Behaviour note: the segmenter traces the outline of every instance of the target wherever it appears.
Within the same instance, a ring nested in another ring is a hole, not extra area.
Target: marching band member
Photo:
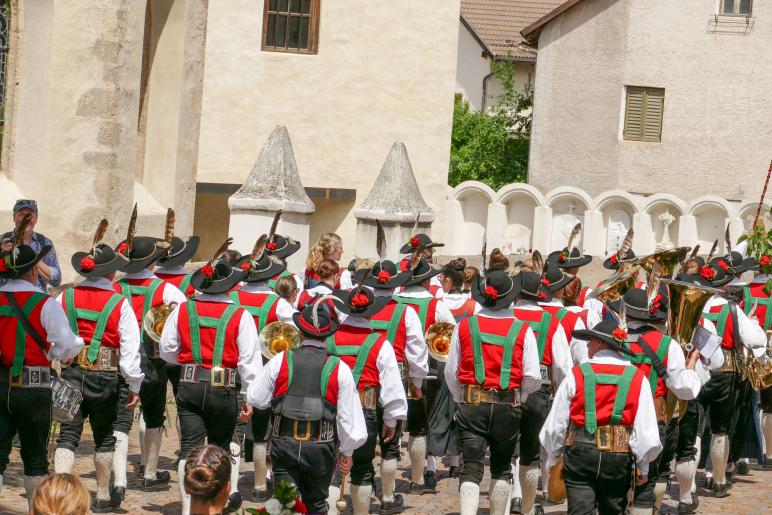
[[[306,306],[303,311],[294,315],[294,321],[302,336],[301,345],[273,357],[265,367],[258,381],[252,384],[246,394],[249,404],[259,409],[272,408],[274,414],[271,456],[275,482],[286,481],[296,486],[310,513],[328,513],[327,498],[335,463],[337,435],[338,455],[338,468],[344,476],[351,470],[353,462],[352,455],[368,438],[367,428],[351,369],[336,356],[329,356],[325,349],[325,340],[338,330],[338,324],[322,297]]]
[[[18,433],[24,470],[23,484],[30,506],[35,488],[48,473],[47,443],[51,426],[52,398],[52,360],[68,361],[78,355],[83,347],[83,340],[72,332],[65,313],[61,306],[38,288],[39,273],[37,265],[52,248],[44,245],[39,253],[21,242],[27,220],[23,220],[9,251],[0,253],[0,278],[7,280],[0,288],[0,489],[9,458],[14,438]]]
[[[408,268],[407,266],[410,261],[410,257],[418,247],[423,247],[420,257],[430,263],[434,263],[434,249],[445,245],[442,243],[432,242],[431,238],[427,235],[422,233],[418,233],[410,238],[400,249],[400,254],[409,255],[400,261],[400,269],[404,271]],[[430,279],[430,283],[428,289],[432,295],[439,298],[445,295],[439,277],[435,276]]]
[[[450,350],[444,373],[448,387],[458,405],[456,419],[460,432],[464,466],[460,482],[460,515],[476,514],[479,501],[479,485],[483,477],[486,450],[490,448],[491,483],[489,490],[491,514],[504,514],[510,498],[512,475],[510,465],[517,441],[522,402],[526,402],[529,394],[539,389],[541,381],[537,343],[530,325],[514,318],[509,308],[519,292],[515,280],[504,271],[494,271],[483,280],[479,279],[472,288],[472,297],[483,306],[479,313],[461,321],[453,332]]]
[[[622,514],[626,512],[633,469],[636,485],[645,483],[650,463],[662,450],[658,433],[651,389],[647,387],[645,375],[621,355],[628,334],[613,321],[601,321],[593,329],[576,331],[573,336],[589,340],[589,360],[575,367],[558,389],[551,410],[540,435],[540,440],[548,455],[548,466],[554,466],[560,456],[564,456],[563,476],[568,496],[568,514],[594,513],[596,509],[600,515]]]
[[[285,270],[273,277],[268,282],[268,286],[272,289],[276,289],[276,285],[279,279],[283,277],[291,277],[296,283],[298,292],[302,291],[304,287],[303,279],[298,275],[287,270],[287,258],[296,253],[301,247],[300,243],[289,237],[278,234],[274,234],[272,239],[266,245],[265,253],[278,259],[285,265]]]
[[[206,441],[229,451],[237,420],[245,421],[252,415],[252,408],[245,402],[239,402],[238,386],[243,394],[262,372],[262,364],[257,345],[257,332],[251,315],[225,295],[247,275],[222,260],[213,260],[198,269],[193,275],[190,283],[202,294],[178,305],[167,318],[160,341],[160,354],[165,361],[182,366],[179,390],[176,399],[181,429],[181,458],[178,467],[178,478],[183,501],[183,514],[189,514],[190,501],[184,490],[185,459],[190,450]]]
[[[565,306],[563,302],[565,287],[573,281],[574,276],[557,267],[549,265],[544,276],[549,294],[548,300],[539,301],[539,306],[559,320],[568,341],[574,364],[579,364],[587,359],[586,344],[573,337],[573,331],[586,329],[589,311],[576,306]],[[583,355],[575,354],[580,351],[584,351]]]
[[[350,291],[336,290],[333,295],[337,296],[339,309],[348,315],[340,325],[338,331],[327,338],[326,345],[329,354],[337,356],[352,369],[353,377],[365,419],[368,435],[366,443],[354,451],[351,472],[351,491],[354,515],[367,515],[375,478],[374,463],[376,442],[379,438],[386,445],[397,437],[397,422],[407,418],[407,400],[395,354],[390,342],[382,335],[372,330],[368,319],[383,308],[390,299],[383,297],[375,297],[369,288],[358,288]],[[399,513],[405,508],[399,496],[387,506],[381,506],[380,515]],[[340,495],[339,481],[334,481],[330,491],[330,499],[334,502]]]
[[[176,236],[174,236],[169,249],[158,259],[157,263],[158,267],[155,271],[156,276],[168,283],[172,284],[185,294],[186,297],[190,297],[195,294],[195,290],[190,283],[192,277],[192,273],[188,273],[184,265],[191,260],[199,245],[200,240],[198,236],[192,236],[186,241]]]
[[[331,294],[336,287],[340,271],[338,264],[334,260],[325,258],[320,263],[316,270],[314,278],[315,285],[307,288],[301,291],[298,297],[297,307],[299,311],[308,304],[313,302],[313,300],[319,297]]]
[[[316,244],[311,247],[306,262],[306,268],[302,276],[304,290],[315,287],[319,282],[323,280],[319,275],[318,269],[321,265],[323,260],[329,260],[334,262],[336,270],[334,278],[331,285],[333,289],[340,287],[340,268],[338,264],[343,253],[343,248],[342,239],[336,233],[324,233],[319,239]]]
[[[593,258],[589,255],[583,255],[577,246],[572,245],[576,242],[582,230],[582,226],[579,222],[573,229],[571,233],[566,247],[560,251],[555,251],[549,254],[547,260],[551,263],[563,269],[569,274],[575,276],[575,280],[570,283],[566,286],[565,303],[583,307],[591,288],[582,285],[582,281],[577,274],[580,267],[585,266],[591,262]],[[601,306],[594,306],[593,309],[599,309]]]
[[[122,486],[110,493],[110,478],[116,441],[113,426],[116,417],[120,390],[118,369],[129,389],[127,408],[133,410],[139,400],[139,392],[144,376],[140,368],[139,333],[133,311],[127,299],[113,290],[113,281],[117,270],[127,263],[127,259],[102,242],[108,222],[103,219],[96,232],[92,249],[88,252],[76,252],[71,259],[73,269],[86,279],[76,286],[66,289],[57,299],[63,306],[72,330],[83,338],[86,345],[75,361],[68,366],[64,365],[60,376],[79,388],[83,396],[80,408],[72,421],[61,425],[54,458],[55,473],[71,473],[75,458],[75,451],[80,443],[84,422],[87,417],[93,434],[95,451],[94,460],[97,484],[96,500],[92,507],[93,512],[112,511],[119,506],[125,494]]]

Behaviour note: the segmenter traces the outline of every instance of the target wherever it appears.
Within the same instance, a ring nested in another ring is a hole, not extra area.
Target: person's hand
[[[413,400],[419,400],[423,397],[422,391],[420,387],[417,387],[411,384],[410,386],[410,390],[412,395]]]
[[[648,479],[647,475],[644,475],[640,473],[640,469],[636,467],[635,484],[637,486],[641,486],[646,483]]]
[[[252,416],[253,410],[252,406],[245,402],[241,404],[239,415],[239,420],[242,422],[247,422],[250,418]]]
[[[350,472],[353,462],[352,457],[343,455],[339,455],[337,466],[342,475],[346,475]]]
[[[0,244],[0,251],[5,252],[10,252],[12,249],[12,240],[9,238],[4,238]]]
[[[128,401],[126,405],[125,404],[125,408],[130,410],[135,408],[139,402],[140,399],[138,393],[137,393],[130,391],[128,395]]]
[[[396,435],[396,427],[390,427],[384,422],[382,426],[381,438],[383,443],[387,443],[392,441]]]
[[[686,368],[690,370],[694,370],[697,362],[700,358],[700,354],[699,349],[695,348],[688,354],[687,359]]]

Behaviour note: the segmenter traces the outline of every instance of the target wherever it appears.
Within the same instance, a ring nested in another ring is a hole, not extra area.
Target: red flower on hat
[[[771,256],[764,254],[766,255],[762,255],[759,259],[759,265],[763,266],[767,266],[771,264],[772,262],[772,258],[769,257]]]
[[[271,241],[266,244],[266,249],[270,251],[275,251],[277,248],[277,246],[275,242],[273,241]]]
[[[251,270],[252,266],[251,261],[246,261],[240,265],[240,267],[243,271],[247,272]]]
[[[377,274],[377,279],[379,283],[384,284],[389,282],[391,278],[391,274],[388,271],[382,270]]]
[[[118,246],[117,251],[119,254],[128,255],[128,244],[127,242],[123,242]]]
[[[660,308],[662,299],[662,295],[658,292],[652,301],[651,304],[649,308],[649,313],[652,314],[656,313]]]
[[[725,272],[729,269],[729,265],[723,260],[719,260],[717,263],[720,268]]]
[[[208,279],[210,279],[214,276],[215,272],[215,268],[211,265],[210,264],[206,264],[199,269],[199,271],[201,275]]]
[[[567,261],[569,257],[569,256],[568,252],[561,252],[561,253],[558,257],[558,261],[561,263],[563,263]]]
[[[618,255],[616,254],[612,254],[611,258],[610,256],[610,261],[612,265],[617,265],[618,263]]]
[[[351,305],[354,307],[366,307],[369,303],[369,299],[366,294],[361,293],[357,293],[351,300]]]
[[[306,505],[302,502],[300,498],[299,498],[297,499],[296,499],[293,506],[292,505],[292,510],[297,513],[307,513],[307,509]]]
[[[8,271],[8,269],[6,263],[5,258],[1,259],[0,260],[0,273],[3,273]]]
[[[487,298],[491,300],[497,300],[498,296],[499,295],[497,291],[493,286],[489,285],[485,288],[484,293]]]
[[[545,286],[549,287],[551,283],[547,277],[543,276],[541,279],[541,284]]]
[[[624,342],[627,338],[628,334],[627,333],[623,328],[619,327],[618,327],[612,332],[611,336],[616,340],[620,342]]]
[[[703,266],[700,271],[700,276],[705,279],[709,280],[713,280],[715,278],[716,272],[714,269],[709,266]]]
[[[400,262],[400,269],[402,272],[410,270],[409,269],[409,260],[405,259]]]
[[[95,268],[96,264],[94,260],[91,256],[86,256],[81,259],[80,264],[80,268],[84,271],[89,272],[93,270]]]
[[[546,300],[547,298],[547,296],[545,292],[541,291],[538,294],[538,298],[542,300]]]
[[[410,247],[415,248],[419,246],[421,242],[419,237],[418,236],[414,236],[410,239],[409,243]]]

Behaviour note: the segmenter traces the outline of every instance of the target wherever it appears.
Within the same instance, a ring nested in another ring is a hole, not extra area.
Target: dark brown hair
[[[510,264],[508,259],[504,255],[498,248],[494,248],[490,255],[490,257],[488,265],[489,269],[508,269]]]
[[[464,258],[458,258],[451,261],[444,266],[442,270],[443,276],[449,278],[452,284],[451,289],[460,289],[464,287],[466,262]]]
[[[224,251],[221,257],[222,259],[232,266],[240,259],[241,259],[242,255],[239,251],[235,250],[229,250]]]
[[[339,273],[340,269],[338,264],[334,261],[330,259],[326,258],[322,259],[319,265],[316,270],[317,276],[318,274],[320,280],[328,280],[332,278]]]
[[[217,446],[211,445],[204,445],[192,449],[188,455],[185,465],[185,471],[184,484],[186,492],[193,498],[206,501],[213,501],[229,483],[231,470],[231,459],[229,453]]]
[[[464,290],[469,290],[473,282],[479,275],[479,271],[476,267],[470,266],[464,267]]]
[[[279,279],[276,283],[275,290],[278,295],[289,302],[292,297],[298,290],[297,283],[294,277],[290,276],[284,276]]]

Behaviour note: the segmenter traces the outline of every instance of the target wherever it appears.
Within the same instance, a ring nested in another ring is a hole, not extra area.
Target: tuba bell
[[[661,251],[650,255],[644,256],[632,261],[633,264],[641,266],[647,273],[651,273],[654,267],[655,262],[659,263],[662,277],[672,277],[676,267],[680,263],[684,261],[690,249],[687,247],[677,247],[679,248]]]
[[[260,332],[258,339],[262,354],[269,360],[279,353],[299,346],[300,342],[300,334],[297,328],[288,323],[277,321],[266,325]]]
[[[676,338],[686,352],[690,352],[692,348],[692,338],[701,318],[704,307],[710,298],[715,295],[724,293],[719,289],[697,285],[693,283],[662,279],[667,286],[669,299],[668,310],[667,333]]]
[[[148,337],[155,342],[160,342],[162,331],[169,316],[178,304],[174,301],[169,304],[165,304],[155,307],[148,311],[143,320],[143,328]]]
[[[425,334],[425,338],[430,356],[440,362],[447,362],[450,347],[451,336],[455,327],[454,324],[446,322],[438,322],[429,327]]]
[[[638,266],[629,267],[624,271],[618,272],[612,275],[608,278],[600,283],[597,288],[590,293],[591,297],[595,298],[604,303],[608,302],[615,301],[622,297],[626,292],[635,287],[638,269]]]
[[[760,358],[755,358],[750,351],[743,363],[742,375],[750,382],[752,388],[757,391],[772,386],[772,344],[769,343],[772,336],[772,330],[766,330],[767,342],[764,356]]]

